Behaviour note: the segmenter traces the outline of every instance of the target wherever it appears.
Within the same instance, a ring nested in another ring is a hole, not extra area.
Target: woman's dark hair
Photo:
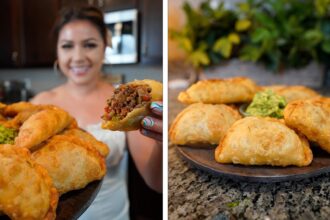
[[[53,31],[55,38],[56,42],[57,42],[59,35],[59,33],[63,27],[63,26],[72,21],[77,20],[85,20],[91,22],[98,30],[106,46],[107,44],[107,28],[104,22],[103,13],[98,8],[91,6],[75,6],[77,7],[64,8],[61,10],[57,19],[54,26]]]

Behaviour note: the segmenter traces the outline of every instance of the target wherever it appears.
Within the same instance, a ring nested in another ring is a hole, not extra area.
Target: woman
[[[98,139],[109,145],[111,149],[110,156],[107,160],[108,172],[104,179],[102,187],[97,197],[91,206],[80,219],[128,219],[128,202],[126,180],[126,164],[127,156],[124,150],[125,146],[125,140],[127,140],[127,145],[138,170],[149,187],[159,192],[162,190],[162,118],[162,103],[151,103],[153,115],[147,116],[142,122],[143,129],[126,133],[103,130],[100,125],[100,118],[103,114],[106,101],[112,94],[114,90],[113,86],[101,80],[101,70],[104,57],[104,53],[107,43],[107,30],[103,20],[103,13],[94,7],[82,7],[62,10],[54,30],[57,41],[57,57],[60,70],[67,79],[66,83],[49,91],[43,92],[34,97],[31,101],[37,104],[53,104],[63,108],[76,118],[80,127],[90,132]]]

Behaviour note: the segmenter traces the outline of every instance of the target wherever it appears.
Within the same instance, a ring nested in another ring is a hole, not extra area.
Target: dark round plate
[[[100,181],[95,181],[88,184],[85,188],[78,190],[72,191],[65,194],[60,197],[58,205],[56,212],[56,220],[75,220],[82,215],[91,204],[99,191],[102,184],[102,180],[98,180]],[[10,219],[6,216],[0,216],[0,220],[7,220]]]
[[[277,182],[295,180],[312,177],[324,173],[330,172],[330,155],[316,147],[312,149],[314,158],[310,166],[304,167],[298,167],[294,166],[284,167],[260,166],[249,166],[229,164],[221,164],[216,162],[214,158],[214,152],[215,148],[194,148],[186,146],[176,146],[179,153],[189,162],[198,168],[216,175],[227,177],[235,180],[253,182]]]

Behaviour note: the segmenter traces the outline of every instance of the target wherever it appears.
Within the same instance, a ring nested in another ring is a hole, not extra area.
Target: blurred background
[[[260,84],[298,84],[316,88],[326,88],[330,85],[329,80],[330,36],[330,1],[326,0],[268,0],[264,1],[256,0],[186,0],[169,0],[169,15],[168,19],[169,33],[168,51],[170,88],[183,88],[198,78],[207,78],[241,76],[247,76],[252,78]]]
[[[104,68],[105,78],[111,82],[117,83],[137,79],[150,78],[162,81],[162,0],[156,0],[1,0],[0,5],[0,77],[0,101],[8,103],[27,99],[40,91],[47,90],[63,82],[64,78],[60,74],[56,74],[53,68],[56,55],[55,47],[51,35],[51,30],[58,12],[63,7],[79,4],[89,4],[99,7],[104,11],[107,25],[112,32],[114,49],[107,48]],[[118,43],[118,35],[125,39],[123,45]],[[113,30],[116,25],[117,31]]]

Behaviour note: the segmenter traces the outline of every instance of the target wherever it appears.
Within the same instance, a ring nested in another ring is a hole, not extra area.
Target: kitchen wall
[[[58,73],[55,73],[52,68],[24,68],[20,69],[0,69],[0,80],[19,80],[26,81],[30,86],[34,94],[54,87],[64,82],[65,82],[65,77]],[[107,75],[112,75],[116,76],[123,75],[126,82],[131,81],[135,79],[144,79],[148,78],[157,80],[162,82],[162,68],[160,65],[150,66],[134,64],[135,65],[124,65],[106,66],[104,69],[104,73]]]

